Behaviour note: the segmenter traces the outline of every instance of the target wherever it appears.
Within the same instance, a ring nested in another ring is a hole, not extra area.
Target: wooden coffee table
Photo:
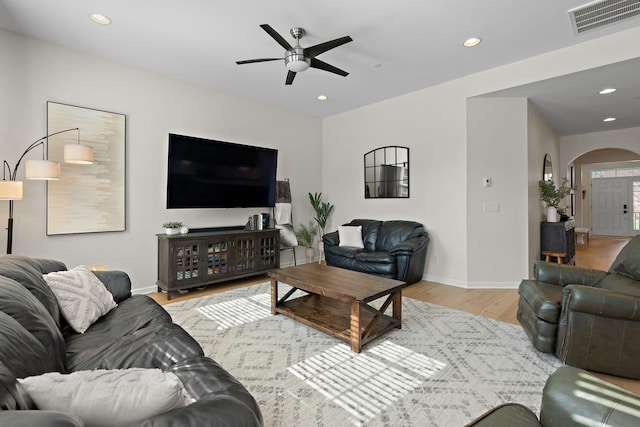
[[[353,352],[359,353],[364,345],[391,330],[401,328],[401,298],[404,282],[326,265],[313,263],[272,270],[268,273],[271,278],[271,308],[272,314],[280,313],[349,343]],[[278,294],[278,281],[294,287],[280,298]],[[379,309],[372,307],[369,303],[386,296],[387,298]],[[296,290],[306,291],[306,295],[290,298]],[[384,314],[392,304],[392,316]]]

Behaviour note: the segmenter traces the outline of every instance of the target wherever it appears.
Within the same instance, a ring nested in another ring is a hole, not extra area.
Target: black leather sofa
[[[539,419],[533,411],[522,405],[515,403],[506,403],[490,410],[466,426],[483,427],[571,427],[600,426],[633,427],[640,425],[640,396],[630,392],[583,370],[565,366],[555,371],[548,379],[543,390]]]
[[[30,258],[13,254],[0,257],[0,426],[83,426],[81,419],[67,412],[38,409],[18,379],[53,372],[66,373],[97,369],[156,368],[176,374],[193,400],[191,404],[145,419],[140,426],[262,426],[262,416],[257,403],[244,386],[212,359],[204,356],[202,348],[185,330],[172,322],[168,313],[152,299],[143,295],[130,295],[131,281],[125,273],[117,271],[94,272],[112,294],[117,306],[100,318],[82,335],[73,331],[62,316],[55,295],[41,275],[67,269],[60,261]]]
[[[630,240],[620,252],[607,272],[539,261],[534,264],[534,279],[524,279],[519,286],[519,299],[517,317],[535,348],[542,352],[553,353],[565,364],[589,370],[635,379],[640,379],[640,298],[640,235]]]
[[[415,283],[423,278],[428,244],[430,240],[429,235],[422,224],[413,221],[399,220],[384,221],[368,219],[355,219],[344,226],[362,226],[363,247],[341,246],[338,230],[322,236],[327,265],[348,269],[403,281],[408,284]]]

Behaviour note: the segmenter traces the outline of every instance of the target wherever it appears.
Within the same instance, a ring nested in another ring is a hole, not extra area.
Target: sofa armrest
[[[554,427],[580,425],[604,425],[621,427],[632,426],[637,426],[639,422],[638,411],[640,407],[640,396],[636,395],[585,371],[573,367],[563,366],[554,372],[549,378],[544,388],[540,413],[540,423],[546,427]]]
[[[0,410],[0,426],[23,427],[84,427],[84,423],[79,418],[72,414],[58,411],[46,410]]]
[[[94,273],[98,278],[113,295],[115,302],[120,303],[131,296],[131,282],[129,276],[125,272],[114,270],[110,270],[106,271],[94,271]]]
[[[640,297],[616,292],[611,290],[571,284],[564,287],[563,291],[562,304],[563,310],[568,310],[623,320],[640,321]]]
[[[537,417],[533,411],[523,405],[516,403],[507,403],[498,406],[488,411],[464,427],[512,427],[516,426],[521,427],[541,427]]]
[[[419,236],[400,242],[394,246],[389,250],[389,254],[394,256],[401,255],[406,255],[410,256],[414,253],[419,251],[427,245],[429,240],[423,236]]]
[[[203,426],[220,427],[234,426],[261,427],[263,423],[260,413],[256,414],[242,402],[229,395],[217,395],[197,401],[185,407],[173,410],[164,414],[156,416],[144,421],[140,427],[171,427],[175,426],[188,427],[199,427]]]
[[[640,364],[636,363],[640,355],[637,343],[637,337],[640,333],[640,297],[623,294],[609,290],[577,285],[568,285],[563,289],[562,310],[558,324],[556,355],[563,363],[571,366],[628,378],[640,379]]]
[[[323,235],[323,244],[326,246],[339,246],[339,234],[337,231],[329,233]]]
[[[563,286],[569,284],[576,284],[592,286],[608,274],[604,271],[577,267],[572,265],[551,263],[543,261],[536,261],[534,264],[534,277],[539,281]]]

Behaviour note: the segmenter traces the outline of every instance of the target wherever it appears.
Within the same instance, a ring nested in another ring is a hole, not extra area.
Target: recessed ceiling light
[[[319,101],[324,101],[328,99],[329,98],[325,95],[321,95],[317,96],[317,98]]]
[[[463,45],[466,47],[472,47],[478,45],[481,41],[481,39],[479,38],[473,37],[464,41]]]
[[[614,117],[608,117],[602,120],[605,122],[611,122],[616,120],[616,118]]]
[[[598,93],[602,95],[606,94],[610,94],[616,92],[616,89],[614,88],[607,88],[600,90]]]
[[[107,16],[97,13],[93,13],[89,15],[89,18],[94,22],[101,25],[108,25],[112,22],[111,21]]]

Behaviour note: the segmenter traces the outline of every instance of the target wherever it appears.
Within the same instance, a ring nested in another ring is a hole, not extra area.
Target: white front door
[[[640,234],[640,179],[636,177],[632,179],[632,199],[633,201],[631,205],[632,209],[630,213],[631,221],[630,231],[630,235],[634,236]]]
[[[593,178],[591,182],[592,195],[591,196],[591,233],[595,235],[620,236],[629,236],[631,218],[629,200],[630,187],[631,180],[624,178]]]

